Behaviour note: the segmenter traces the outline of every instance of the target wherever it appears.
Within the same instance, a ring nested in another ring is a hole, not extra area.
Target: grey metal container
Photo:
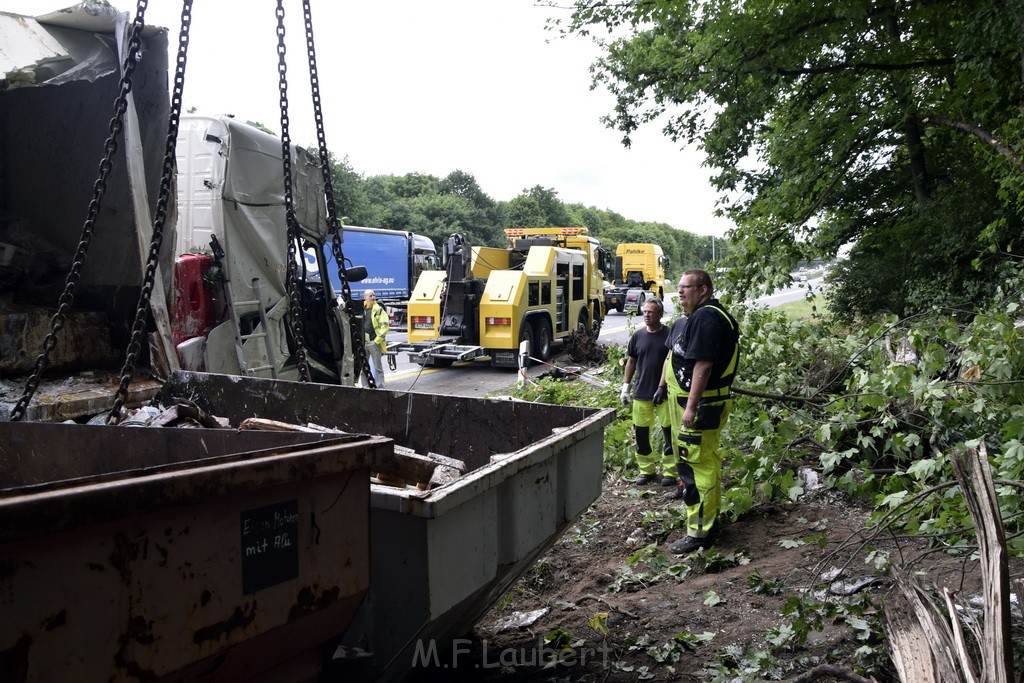
[[[388,680],[400,679],[421,662],[416,653],[436,651],[441,658],[450,657],[451,640],[465,634],[601,493],[604,426],[613,419],[615,411],[522,402],[394,392],[191,373],[175,373],[165,385],[165,393],[189,397],[214,413],[235,421],[253,416],[380,434],[420,453],[432,452],[466,461],[470,473],[449,485],[426,491],[371,485],[371,587],[369,596],[345,636],[345,644],[370,648],[371,661],[336,664],[338,676]]]

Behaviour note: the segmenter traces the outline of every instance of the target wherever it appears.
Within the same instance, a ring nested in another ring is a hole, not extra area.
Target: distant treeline
[[[337,207],[346,224],[409,230],[430,237],[439,248],[452,233],[464,233],[471,244],[482,246],[504,246],[504,228],[584,226],[613,253],[619,242],[658,243],[671,261],[670,276],[675,278],[686,268],[713,268],[713,254],[718,264],[727,263],[730,245],[726,239],[700,235],[662,223],[631,220],[611,210],[566,203],[558,199],[557,190],[536,186],[507,201],[496,201],[482,190],[473,175],[457,170],[443,178],[417,173],[364,177],[351,168],[346,160],[333,160],[333,182]]]

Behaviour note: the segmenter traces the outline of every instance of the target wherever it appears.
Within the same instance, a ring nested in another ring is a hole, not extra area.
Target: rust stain
[[[155,643],[156,640],[152,632],[152,621],[147,621],[143,616],[135,616],[130,619],[125,635],[129,638],[141,644],[148,645]]]
[[[163,567],[168,567],[168,550],[164,547],[154,542],[154,546],[161,557],[158,563],[158,566]]]
[[[241,607],[236,606],[233,614],[226,620],[197,629],[193,635],[193,643],[201,644],[207,641],[215,641],[234,630],[246,627],[254,621],[256,614],[256,606],[254,602],[249,608],[248,612],[243,611]]]
[[[314,595],[314,590],[307,586],[301,589],[296,598],[296,603],[290,608],[288,620],[290,622],[302,617],[330,606],[338,600],[340,593],[340,587],[334,586],[322,592],[318,597]]]
[[[132,641],[145,645],[155,645],[156,640],[152,632],[152,623],[140,616],[135,616],[130,618],[124,630],[120,635],[118,639],[120,647],[114,659],[117,668],[127,673],[128,677],[138,680],[153,680],[158,677],[153,670],[142,668],[138,663],[127,658],[126,653]]]
[[[23,634],[12,647],[0,651],[0,671],[4,681],[10,681],[20,683],[28,680],[28,656],[32,643],[32,637]]]
[[[67,610],[62,610],[55,615],[43,621],[43,629],[46,631],[51,631],[66,624],[67,614]]]
[[[14,560],[4,560],[0,562],[0,580],[7,581],[13,579],[17,572],[18,566],[18,562]]]
[[[148,554],[148,538],[144,537],[137,541],[133,541],[121,531],[114,535],[114,549],[110,555],[109,562],[119,573],[124,584],[129,585],[131,578],[131,564],[141,557],[145,558]]]

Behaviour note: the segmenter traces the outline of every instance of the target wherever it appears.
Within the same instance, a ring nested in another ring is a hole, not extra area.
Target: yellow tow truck
[[[612,286],[605,288],[605,303],[607,310],[639,312],[646,299],[656,296],[664,300],[665,271],[669,268],[669,260],[659,245],[648,243],[622,243],[617,246],[614,265]]]
[[[576,331],[597,338],[606,313],[602,286],[609,255],[583,226],[551,228],[518,228],[504,230],[509,241],[506,248],[472,247],[458,234],[450,236],[444,248],[445,270],[422,272],[408,302],[408,342],[389,345],[389,352],[409,352],[410,360],[419,364],[444,367],[456,362],[489,356],[492,366],[518,368],[521,342],[529,342],[528,361],[549,361],[555,344]]]

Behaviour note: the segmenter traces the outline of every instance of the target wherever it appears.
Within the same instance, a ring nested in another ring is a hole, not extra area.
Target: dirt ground
[[[869,597],[874,605],[882,605],[891,581],[864,560],[867,551],[861,547],[842,548],[844,541],[865,530],[869,512],[833,492],[808,493],[797,503],[760,505],[724,528],[716,548],[718,556],[732,557],[734,566],[702,572],[700,557],[679,558],[668,552],[668,545],[686,532],[670,525],[679,504],[662,498],[662,487],[639,488],[621,480],[606,481],[601,497],[501,601],[478,623],[456,670],[444,672],[447,679],[501,681],[706,681],[714,678],[714,665],[730,647],[769,651],[765,637],[788,620],[781,613],[785,602],[806,586]],[[768,664],[751,672],[755,677],[734,680],[785,680],[826,663],[853,672],[851,653],[862,645],[884,652],[884,644],[857,641],[854,629],[837,617],[810,635],[803,646],[772,651]],[[960,585],[964,561],[938,554],[928,556],[930,580]],[[639,561],[628,571],[626,557],[654,543],[664,562],[658,571]],[[545,668],[555,651],[542,640],[555,631],[561,634],[563,664]],[[691,567],[685,578],[677,581],[665,567],[682,563]],[[710,639],[684,645],[673,638],[682,632]],[[964,590],[977,590],[978,576],[971,562]],[[748,590],[754,584],[775,586],[779,594]],[[642,524],[644,517],[662,522]],[[837,568],[844,568],[840,577],[833,579]],[[841,680],[826,676],[816,680]]]

